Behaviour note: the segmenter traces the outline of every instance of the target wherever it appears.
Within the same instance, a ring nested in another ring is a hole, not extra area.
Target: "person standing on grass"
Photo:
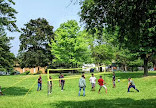
[[[4,95],[3,94],[1,90],[1,85],[0,87],[0,95]]]
[[[81,89],[83,88],[83,96],[85,96],[85,90],[86,86],[85,77],[83,74],[82,76],[79,80],[79,92],[78,96],[80,96]]]
[[[38,92],[40,88],[41,91],[42,87],[42,81],[41,74],[38,79],[38,86],[37,90]]]
[[[64,77],[62,74],[60,77],[61,90],[62,92],[64,90],[64,86],[65,82]]]
[[[105,88],[105,93],[107,93],[107,87],[105,86],[106,82],[102,79],[102,76],[100,76],[100,80],[99,78],[98,82],[100,86],[98,93],[100,93],[100,91],[102,87]]]
[[[92,86],[92,91],[95,91],[95,87],[96,79],[93,73],[89,80]]]
[[[135,85],[131,78],[128,78],[128,94],[130,91],[131,86],[133,88],[138,92],[139,92],[139,90],[135,88]]]
[[[113,78],[112,76],[113,80],[112,78],[113,84],[113,88],[117,87],[116,86],[115,81],[115,73],[113,71]]]
[[[52,83],[53,85],[51,75],[49,78],[49,85],[48,94],[51,94],[52,92]]]

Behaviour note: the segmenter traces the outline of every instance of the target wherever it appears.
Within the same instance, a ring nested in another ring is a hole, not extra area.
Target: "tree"
[[[81,18],[81,20],[85,22],[88,29],[93,29],[94,32],[96,27],[101,33],[104,27],[105,27],[110,31],[112,32],[116,31],[116,27],[118,30],[117,41],[118,41],[121,47],[126,48],[133,53],[137,53],[141,56],[140,57],[144,59],[144,75],[148,75],[148,59],[153,55],[156,53],[156,47],[155,27],[156,27],[155,23],[155,19],[154,15],[155,11],[155,7],[156,1],[154,0],[85,0],[82,4],[81,9],[82,9],[80,14]]]
[[[17,26],[15,25],[16,19],[15,14],[17,13],[15,9],[11,7],[11,5],[15,5],[15,3],[11,0],[0,0],[0,71],[12,71],[13,69],[14,61],[15,57],[13,53],[10,52],[10,40],[14,39],[11,37],[7,37],[6,32],[5,34],[6,27],[9,31],[13,32],[11,31],[15,31],[17,30]]]
[[[10,47],[11,49],[10,44],[11,43],[9,43],[12,38],[8,38],[4,32],[4,30],[3,32],[1,28],[0,33],[0,71],[12,71],[13,69],[14,62],[15,58],[14,54],[10,52]]]
[[[53,26],[50,26],[46,19],[42,18],[37,18],[39,19],[33,20],[31,19],[29,23],[25,24],[25,28],[22,28],[21,31],[20,39],[21,43],[19,51],[19,55],[20,63],[21,67],[34,67],[39,66],[43,67],[48,65],[52,59],[52,56],[50,51],[50,47],[47,45],[50,43],[51,39],[54,39]]]
[[[60,26],[55,32],[55,40],[52,40],[52,43],[50,45],[51,47],[51,51],[55,58],[54,57],[53,63],[57,63],[64,66],[69,68],[70,67],[77,67],[83,64],[84,63],[88,63],[86,62],[90,61],[90,52],[88,46],[87,40],[84,38],[85,33],[81,31],[80,32],[80,27],[79,27],[77,22],[74,20],[70,20],[66,22],[60,25]]]
[[[116,58],[115,56],[116,65],[117,63],[119,67],[123,67],[121,68],[125,71],[129,70],[126,68],[131,68],[132,73],[134,69],[134,68],[138,67],[142,67],[143,66],[143,62],[139,57],[138,59],[138,55],[130,52],[128,49],[124,49],[120,48],[120,50],[117,46],[115,54]]]
[[[0,29],[3,29],[5,27],[10,31],[17,31],[18,29],[15,23],[16,21],[15,13],[16,14],[17,13],[15,9],[10,6],[12,5],[16,5],[14,4],[16,3],[11,0],[0,0],[0,10],[1,14],[0,19]]]

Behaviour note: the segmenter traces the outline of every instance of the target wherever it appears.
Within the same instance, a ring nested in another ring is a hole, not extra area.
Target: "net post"
[[[49,88],[50,90],[49,85],[49,68],[47,71],[47,96],[49,96]]]

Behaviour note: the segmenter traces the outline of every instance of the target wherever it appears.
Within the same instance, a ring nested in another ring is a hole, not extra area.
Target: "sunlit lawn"
[[[43,90],[41,91],[37,91],[37,82],[34,81],[36,81],[39,75],[29,75],[25,76],[20,75],[12,76],[0,76],[0,85],[2,86],[2,90],[5,95],[4,96],[0,96],[0,108],[21,108],[25,107],[30,108],[48,108],[46,107],[53,108],[58,107],[67,108],[65,107],[72,108],[104,108],[112,107],[116,108],[123,107],[127,108],[128,107],[135,108],[133,107],[139,108],[137,107],[145,108],[143,107],[152,108],[156,108],[156,72],[150,72],[148,77],[143,77],[143,72],[123,73],[120,72],[116,73],[116,79],[120,78],[120,82],[116,82],[116,88],[112,88],[112,74],[113,73],[109,72],[107,73],[102,75],[105,80],[108,84],[109,85],[106,85],[108,89],[108,93],[106,95],[104,89],[102,89],[101,94],[98,94],[99,85],[97,83],[96,86],[96,91],[91,91],[91,85],[89,82],[90,73],[85,73],[87,86],[86,91],[86,95],[85,97],[81,96],[79,98],[78,93],[78,82],[81,74],[77,75],[73,75],[65,74],[65,78],[73,78],[74,76],[74,79],[66,79],[65,86],[65,90],[62,92],[57,80],[53,81],[54,82],[53,89],[53,93],[48,96],[47,93],[47,75],[42,75],[43,85]],[[136,86],[140,91],[139,93],[135,91],[135,90],[131,88],[131,92],[127,94],[127,85],[128,83],[127,78],[131,76],[133,80],[136,85]],[[35,82],[36,84],[35,85],[29,93],[25,97],[25,95],[32,86]],[[58,74],[51,74],[52,78],[54,79],[58,78]],[[95,75],[97,79],[98,79],[100,75],[98,72],[98,75]]]

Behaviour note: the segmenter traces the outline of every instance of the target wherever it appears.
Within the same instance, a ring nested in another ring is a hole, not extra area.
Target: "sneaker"
[[[62,89],[61,91],[63,91]]]

